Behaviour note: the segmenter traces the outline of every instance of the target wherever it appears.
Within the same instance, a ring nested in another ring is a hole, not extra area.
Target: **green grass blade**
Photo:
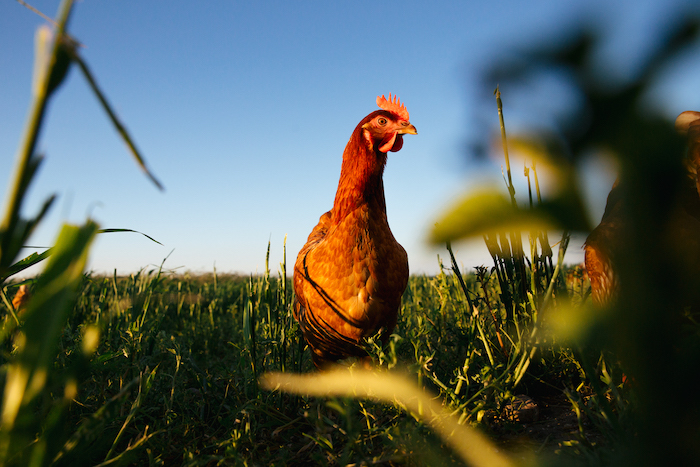
[[[125,232],[132,233],[137,233],[142,235],[152,241],[160,245],[164,245],[150,236],[142,232],[130,229],[120,228],[109,228],[107,229],[101,229],[97,232],[100,233],[121,233]]]
[[[33,266],[48,258],[52,252],[50,248],[41,253],[34,253],[13,264],[7,271],[7,277],[17,274],[23,271],[28,268]]]
[[[159,190],[163,191],[164,187],[160,182],[147,167],[144,159],[136,147],[134,142],[125,127],[113,111],[104,94],[97,84],[87,65],[78,54],[74,50],[73,59],[76,62],[86,78],[91,88],[119,134],[122,138],[140,167],[151,181],[156,185]]]

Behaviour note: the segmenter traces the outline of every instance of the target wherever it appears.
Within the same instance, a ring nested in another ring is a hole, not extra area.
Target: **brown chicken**
[[[620,190],[616,181],[608,196],[605,211],[599,225],[590,233],[585,242],[584,249],[584,258],[585,266],[591,285],[591,295],[594,302],[598,305],[603,305],[610,302],[618,291],[617,280],[613,266],[612,256],[616,246],[612,245],[622,236],[623,222],[623,205]]]
[[[16,311],[23,311],[30,297],[28,286],[24,284],[19,287],[12,301],[12,305]]]
[[[356,127],[344,151],[339,184],[332,209],[323,214],[298,255],[294,269],[294,289],[295,293],[294,314],[311,349],[314,364],[319,368],[346,357],[363,357],[367,355],[361,346],[361,338],[373,335],[382,328],[382,339],[386,340],[395,327],[402,295],[406,287],[409,273],[406,252],[393,236],[387,220],[383,181],[383,173],[389,151],[395,152],[401,150],[404,134],[417,134],[416,128],[409,122],[409,115],[404,105],[390,94],[388,100],[383,96],[377,98],[377,104],[381,109],[366,116]]]
[[[599,225],[591,233],[585,241],[585,265],[591,284],[591,295],[594,302],[599,305],[605,305],[615,298],[619,287],[615,272],[614,252],[623,246],[624,239],[630,234],[625,232],[625,204],[617,180],[608,196],[605,212]],[[699,249],[697,236],[700,231],[700,179],[697,174],[700,163],[700,112],[685,111],[676,120],[676,130],[688,138],[688,152],[684,161],[688,176],[679,190],[678,208],[671,217],[670,234],[672,239],[677,245],[679,257],[685,256],[684,260],[693,263]]]

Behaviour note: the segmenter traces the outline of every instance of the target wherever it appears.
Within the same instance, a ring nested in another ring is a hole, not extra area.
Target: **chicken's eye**
[[[387,119],[383,117],[382,117],[377,120],[377,121],[380,126],[385,126],[387,123]]]

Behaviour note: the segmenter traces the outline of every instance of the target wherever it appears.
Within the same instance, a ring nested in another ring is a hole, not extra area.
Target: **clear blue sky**
[[[23,213],[31,215],[51,192],[60,197],[30,244],[50,246],[61,221],[81,223],[90,215],[106,228],[131,228],[157,238],[164,247],[135,234],[102,234],[92,251],[90,267],[99,272],[131,272],[160,262],[172,251],[165,267],[200,272],[262,272],[268,240],[272,243],[271,268],[276,272],[286,233],[288,262],[292,262],[321,214],[331,207],[338,181],[342,152],[355,125],[375,108],[376,95],[396,93],[406,105],[420,134],[406,137],[402,151],[390,154],[385,176],[388,217],[395,236],[408,252],[412,273],[437,273],[436,255],[444,250],[425,245],[426,232],[438,214],[466,190],[490,182],[500,183],[500,161],[476,163],[468,151],[469,143],[498,129],[494,97],[475,84],[484,68],[514,47],[557,41],[583,21],[599,25],[608,39],[600,57],[601,63],[622,77],[633,69],[662,28],[691,8],[692,1],[647,0],[620,2],[582,0],[413,2],[317,1],[299,2],[170,1],[166,2],[86,0],[76,3],[69,30],[85,47],[80,51],[166,191],[161,194],[139,171],[76,68],[53,99],[38,148],[47,155]],[[29,105],[35,29],[45,21],[13,0],[0,0],[0,190],[5,194]],[[685,109],[700,109],[700,88],[697,83],[700,49],[696,47],[659,87],[656,98],[670,119]],[[524,93],[502,88],[507,125],[515,130],[527,122],[552,119],[566,93],[540,87]],[[592,217],[599,220],[611,181],[610,173],[587,171]],[[458,258],[466,267],[490,263],[482,242],[477,241],[458,245]],[[53,18],[58,1],[35,0],[28,2]],[[571,245],[568,262],[581,261],[580,241]]]

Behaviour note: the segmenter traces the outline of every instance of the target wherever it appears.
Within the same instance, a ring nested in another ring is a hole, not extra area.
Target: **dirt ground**
[[[570,402],[563,394],[542,396],[533,399],[524,395],[519,407],[507,409],[503,417],[491,424],[492,438],[507,451],[514,453],[520,453],[553,454],[566,444],[580,443],[582,439],[579,430],[579,422]],[[603,438],[587,420],[584,415],[581,423],[586,441],[592,445],[599,445],[603,442]]]

